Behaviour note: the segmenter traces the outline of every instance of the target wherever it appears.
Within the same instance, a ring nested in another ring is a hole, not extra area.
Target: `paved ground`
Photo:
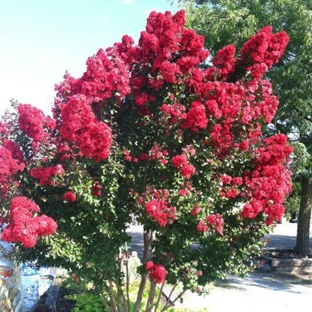
[[[187,293],[182,304],[176,304],[177,307],[187,308],[191,311],[197,311],[200,309],[206,309],[200,311],[219,312],[237,311],[242,312],[264,312],[277,312],[281,311],[286,312],[293,312],[297,309],[303,308],[310,309],[312,302],[312,277],[308,278],[304,281],[289,277],[268,273],[253,273],[243,279],[236,277],[231,277],[215,286],[212,286],[210,293],[206,297],[201,297],[195,294]],[[267,236],[268,242],[267,248],[277,248],[290,249],[295,247],[296,240],[297,224],[293,223],[285,223],[283,224],[278,224],[274,230],[274,232]],[[137,226],[131,229],[133,235],[139,239],[141,228]],[[140,247],[140,240],[136,241],[137,247]]]
[[[274,228],[273,232],[266,236],[268,243],[266,247],[266,248],[271,249],[290,249],[294,248],[296,244],[297,228],[297,223],[290,223],[286,222],[282,224],[276,224],[278,225]],[[312,240],[310,240],[310,245],[312,249]]]
[[[294,279],[266,274],[252,274],[243,279],[235,277],[230,278],[212,289],[210,293],[204,297],[200,297],[195,294],[189,293],[185,296],[183,304],[176,305],[181,307],[190,309],[192,311],[196,311],[204,308],[211,312],[239,311],[240,312],[262,312],[264,311],[271,312],[275,311],[292,312],[299,308],[305,308],[309,310],[311,306],[312,292],[312,282],[300,283]]]

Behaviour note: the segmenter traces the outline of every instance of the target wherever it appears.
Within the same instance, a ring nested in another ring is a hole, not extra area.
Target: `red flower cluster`
[[[209,229],[213,229],[214,230],[221,235],[223,235],[223,232],[224,220],[220,214],[218,213],[214,214],[208,215],[204,221],[200,221],[197,226],[196,228],[198,232],[205,232],[209,230]]]
[[[212,214],[206,217],[207,218],[203,221],[199,221],[199,222],[196,227],[196,230],[199,232],[206,232],[210,229],[212,229],[219,233],[221,235],[223,235],[223,229],[224,221],[220,214],[218,213],[214,214]]]
[[[288,35],[283,31],[276,34],[272,34],[272,26],[267,26],[262,29],[255,35],[250,38],[243,46],[240,52],[241,61],[249,66],[246,70],[250,70],[252,75],[256,78],[262,77],[263,73],[269,68],[273,66],[273,64],[278,62],[289,40]],[[260,69],[259,65],[263,67],[265,64],[265,70]],[[255,73],[260,70],[261,74],[259,75]]]
[[[45,215],[38,216],[37,214],[40,210],[39,206],[29,199],[23,196],[21,197],[14,197],[11,202],[10,208],[11,216],[11,221],[8,225],[3,231],[2,235],[2,239],[8,242],[21,242],[25,248],[31,248],[35,246],[37,242],[39,236],[50,235],[54,234],[57,228],[57,224],[55,223],[53,219]]]
[[[163,265],[159,264],[155,264],[151,261],[148,261],[145,266],[145,270],[149,271],[149,275],[150,279],[155,281],[157,283],[163,283],[165,280],[167,273],[166,269]]]
[[[168,202],[163,200],[158,200],[154,199],[145,204],[145,208],[148,215],[152,217],[155,222],[161,227],[165,227],[167,223],[172,223],[175,218],[176,220],[176,207],[172,206],[171,205],[170,207]]]
[[[246,174],[245,180],[245,184],[247,187],[247,193],[250,199],[250,202],[244,205],[241,215],[247,218],[254,218],[259,214],[264,212],[267,216],[267,224],[271,224],[275,220],[280,220],[284,212],[284,208],[283,203],[286,197],[291,191],[291,173],[281,164],[287,161],[287,159],[292,152],[292,147],[286,145],[287,138],[284,135],[281,134],[265,139],[261,147],[255,152],[259,154],[257,161],[258,165],[252,173]]]
[[[65,170],[63,168],[61,164],[51,167],[44,167],[32,168],[30,171],[30,175],[36,179],[38,179],[41,186],[50,185],[54,185],[53,177],[61,176],[65,174]]]
[[[199,205],[197,203],[193,208],[190,213],[193,217],[194,216],[200,213],[201,209]]]
[[[172,158],[171,161],[176,168],[178,169],[182,176],[188,179],[193,175],[194,175],[196,171],[195,167],[191,164],[188,163],[188,160],[186,154],[181,154],[183,155],[177,155]]]
[[[77,198],[76,193],[72,191],[67,191],[69,192],[64,193],[62,197],[63,200],[65,201],[72,202],[76,202]]]
[[[138,106],[138,110],[141,114],[145,115],[149,114],[149,104],[154,102],[158,91],[166,84],[181,84],[184,75],[190,73],[193,67],[203,62],[208,57],[208,51],[203,48],[204,37],[198,35],[192,30],[184,29],[185,21],[184,11],[180,11],[173,15],[169,11],[164,14],[152,12],[148,18],[147,22],[146,31],[141,32],[138,46],[133,46],[133,40],[127,36],[123,36],[122,43],[116,43],[113,49],[124,61],[127,65],[130,72],[130,77],[129,84],[132,89],[132,93],[134,97],[134,103]],[[148,68],[148,77],[145,75]]]
[[[19,172],[23,171],[25,167],[25,164],[23,159],[23,155],[19,148],[13,141],[4,139],[2,141],[0,136],[0,196],[6,196],[6,193],[9,189],[9,185],[13,182],[13,176]]]
[[[223,197],[230,199],[234,198],[239,195],[240,191],[238,187],[239,186],[243,184],[243,179],[240,177],[236,177],[232,178],[231,176],[224,174],[222,175],[221,175],[220,179],[222,183],[222,186],[220,194]]]
[[[206,129],[208,121],[205,111],[206,111],[205,106],[198,101],[195,101],[191,103],[191,105],[190,110],[186,113],[185,118],[181,124],[181,128],[184,129],[190,129],[195,132],[198,132],[199,129]]]
[[[177,123],[181,120],[184,120],[186,117],[186,112],[185,114],[186,107],[183,105],[179,103],[176,102],[171,105],[167,104],[164,103],[161,107],[161,112],[166,116],[171,117],[171,120],[169,121],[169,125]]]
[[[70,96],[84,95],[87,99],[87,103],[104,103],[105,100],[115,96],[117,100],[121,97],[126,96],[130,91],[128,84],[129,82],[129,77],[127,71],[127,67],[122,58],[126,55],[121,51],[124,47],[120,44],[119,53],[118,50],[118,43],[114,48],[109,48],[105,51],[101,49],[93,56],[86,61],[87,69],[81,78],[77,79],[73,78],[67,72],[64,76],[64,82],[56,86],[57,96],[55,103],[55,107],[54,114],[55,118],[59,117],[58,108],[66,104]],[[126,47],[131,46],[131,43],[125,38],[124,43]]]
[[[41,142],[45,141],[49,134],[45,131],[45,128],[52,130],[55,128],[56,124],[54,120],[50,118],[45,116],[43,112],[39,109],[28,104],[19,104],[18,107],[19,118],[18,119],[20,129],[29,137],[33,139],[36,142]]]
[[[131,155],[129,154],[131,153],[130,150],[125,150],[124,153],[124,160],[127,161],[131,161],[135,163],[139,162],[138,161],[138,158]]]
[[[150,159],[153,160],[157,160],[160,164],[165,165],[168,163],[167,157],[168,155],[168,151],[165,149],[162,150],[158,145],[154,145],[150,151],[149,153],[150,155]]]
[[[57,94],[54,110],[54,116],[58,121],[60,128],[60,133],[64,139],[74,143],[85,157],[101,161],[107,158],[112,141],[110,127],[99,119],[97,114],[101,115],[100,110],[106,104],[105,100],[116,97],[115,98],[118,103],[121,98],[127,95],[130,91],[127,67],[122,58],[125,54],[121,54],[122,46],[116,46],[105,51],[100,49],[95,56],[91,57],[87,60],[87,70],[80,79],[75,79],[67,74],[64,77],[64,82],[56,86]],[[125,43],[127,47],[130,42],[125,39]],[[92,110],[95,109],[95,114]]]
[[[289,155],[292,153],[293,149],[291,146],[287,146],[287,136],[283,134],[278,134],[265,139],[264,140],[262,146],[257,151],[259,154],[257,161],[258,164],[264,166],[272,166],[280,164],[286,161]]]
[[[101,195],[101,191],[102,187],[98,181],[96,181],[96,183],[95,181],[91,187],[91,194],[96,197],[100,197]]]
[[[153,12],[148,17],[147,22],[146,31],[141,32],[141,36],[139,40],[139,46],[143,64],[148,63],[153,63],[152,71],[154,72],[162,67],[163,76],[164,81],[166,77],[168,83],[172,80],[177,81],[181,72],[183,74],[187,72],[196,64],[200,63],[206,59],[208,55],[208,51],[203,49],[204,37],[198,35],[192,30],[186,30],[184,27],[186,21],[185,18],[184,11],[180,11],[173,15],[169,11],[164,14]],[[171,77],[173,72],[177,77]]]
[[[114,96],[119,97],[126,96],[130,91],[128,84],[128,80],[129,80],[125,65],[122,59],[114,49],[107,49],[107,51],[100,49],[95,56],[91,57],[87,60],[87,70],[79,81],[80,85],[79,93],[84,94],[87,98],[91,98],[92,102],[99,102]]]
[[[177,64],[169,62],[170,61],[165,61],[161,64],[160,69],[160,73],[163,79],[166,83],[177,83],[177,78],[182,75],[182,71],[181,73],[180,68]]]
[[[217,54],[212,60],[212,64],[214,65],[216,70],[216,74],[219,74],[221,79],[226,79],[230,73],[232,73],[235,69],[235,46],[231,45],[228,45],[217,52]]]
[[[94,158],[97,162],[107,158],[109,154],[109,150],[112,141],[111,136],[111,129],[103,122],[97,120],[92,110],[91,103],[85,95],[79,95],[75,96],[71,96],[66,104],[61,107],[62,123],[60,127],[60,133],[66,140],[74,142],[78,147],[81,153],[88,158]]]

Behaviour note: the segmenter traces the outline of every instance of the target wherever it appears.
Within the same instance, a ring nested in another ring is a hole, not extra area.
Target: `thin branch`
[[[137,297],[136,301],[135,308],[134,312],[139,312],[142,300],[143,294],[145,288],[147,276],[146,277],[146,273],[143,273],[141,277],[141,281]]]
[[[139,289],[136,301],[135,309],[134,312],[139,312],[141,303],[142,302],[143,294],[145,288],[147,276],[146,277],[146,273],[142,273],[140,286]],[[143,258],[142,260],[143,266],[146,264],[148,255],[149,243],[148,234],[146,229],[144,227],[143,239],[144,243]]]
[[[178,300],[183,296],[186,291],[186,289],[184,290],[178,295],[174,301],[173,300],[171,304],[174,305],[177,300]]]
[[[117,281],[113,282],[115,283],[119,296],[118,294],[119,301],[118,304],[118,311],[126,311],[127,307],[127,301],[125,296],[120,285]],[[120,308],[122,305],[123,309],[121,310]]]
[[[150,289],[148,298],[146,306],[146,312],[151,312],[153,307],[153,303],[155,295],[156,286],[156,282],[155,281],[151,281],[150,284]]]
[[[109,308],[107,303],[106,302],[105,297],[104,299],[104,294],[101,294],[100,297],[103,305],[107,310],[108,312],[109,310]]]
[[[126,255],[126,289],[127,303],[128,311],[130,311],[130,304],[129,287],[129,268],[128,261],[129,263],[128,258],[128,251],[127,242],[125,243]]]
[[[112,312],[118,312],[115,299],[114,291],[112,281],[109,281],[109,288],[110,292],[111,304]]]
[[[161,286],[157,301],[155,307],[154,312],[158,312],[157,311],[160,301],[163,291],[164,286],[166,281],[164,281]]]
[[[143,193],[145,193],[146,189],[147,173],[149,165],[150,160],[149,156],[148,158],[145,165],[143,179]]]
[[[122,301],[121,296],[121,289],[118,283],[117,282],[116,280],[115,283],[117,291],[118,308],[118,312],[120,310],[119,308]],[[119,248],[118,266],[118,270],[120,274],[121,271],[122,254],[121,248]]]
[[[172,306],[174,306],[175,302],[181,298],[184,294],[186,291],[187,290],[183,290],[172,302],[167,301],[166,305],[165,306],[160,312],[162,312],[166,310]]]
[[[168,296],[166,300],[168,302],[169,302],[172,295],[175,289],[178,285],[179,281],[172,287],[171,291]]]

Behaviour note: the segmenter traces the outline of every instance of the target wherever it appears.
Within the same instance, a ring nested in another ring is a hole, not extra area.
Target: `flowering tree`
[[[52,119],[44,116],[40,110],[24,104],[18,105],[18,116],[5,116],[0,128],[1,137],[0,154],[3,161],[0,178],[1,194],[4,204],[3,220],[7,225],[2,234],[4,240],[15,242],[21,247],[23,257],[68,268],[80,279],[87,279],[102,295],[103,306],[112,311],[140,311],[144,291],[150,289],[145,311],[159,309],[159,299],[155,294],[156,284],[184,285],[178,299],[186,289],[201,292],[201,287],[227,273],[243,274],[249,265],[246,261],[259,251],[260,241],[270,224],[281,219],[284,210],[283,201],[291,189],[289,172],[287,166],[292,150],[283,134],[265,138],[262,134],[262,126],[271,122],[278,105],[278,100],[272,93],[270,82],[261,77],[280,57],[288,41],[285,31],[273,35],[270,27],[263,28],[236,52],[234,46],[226,46],[207,62],[209,54],[203,47],[203,37],[185,27],[184,11],[173,14],[152,12],[136,46],[129,36],[105,50],[101,49],[87,60],[87,69],[81,78],[76,79],[66,74],[63,82],[56,86],[57,93]],[[138,268],[141,278],[135,303],[130,302],[127,268],[131,239],[126,231],[134,215],[143,226],[142,266]],[[173,304],[169,299],[161,309],[165,310]],[[200,66],[204,61],[207,65],[205,70]]]

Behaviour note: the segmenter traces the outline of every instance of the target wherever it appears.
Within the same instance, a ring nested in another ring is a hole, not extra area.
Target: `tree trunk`
[[[303,178],[302,183],[302,192],[298,219],[297,238],[295,250],[299,253],[305,256],[309,255],[310,251],[309,246],[309,240],[310,222],[311,218],[312,200],[312,176]]]

